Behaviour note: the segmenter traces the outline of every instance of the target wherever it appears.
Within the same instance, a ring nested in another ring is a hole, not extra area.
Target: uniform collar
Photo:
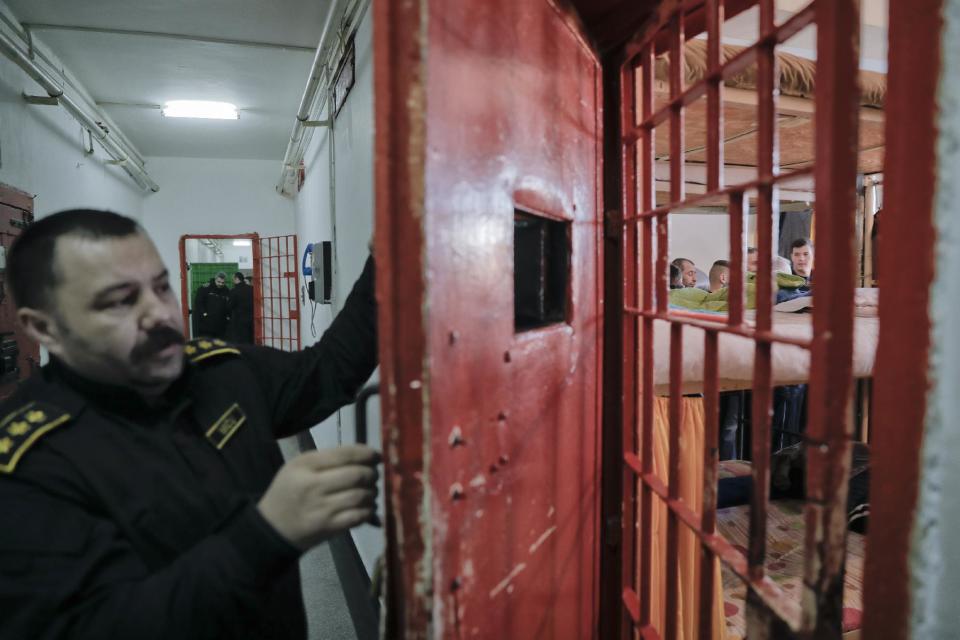
[[[130,388],[97,382],[83,376],[56,358],[51,355],[49,364],[44,368],[47,378],[58,382],[67,387],[88,403],[111,413],[134,417],[142,417],[166,413],[180,407],[189,400],[185,392],[191,367],[185,365],[183,373],[168,389],[158,403],[150,404],[138,393]]]

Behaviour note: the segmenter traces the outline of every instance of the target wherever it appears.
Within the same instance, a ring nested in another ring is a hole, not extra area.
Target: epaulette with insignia
[[[12,473],[22,457],[40,438],[59,426],[69,421],[72,416],[66,412],[50,404],[39,402],[31,402],[0,419],[0,473]]]
[[[184,351],[189,360],[193,363],[197,363],[208,359],[226,355],[240,355],[240,350],[219,339],[201,338],[190,340],[184,347]]]

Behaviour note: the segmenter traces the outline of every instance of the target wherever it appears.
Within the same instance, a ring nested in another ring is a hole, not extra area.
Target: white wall
[[[368,11],[356,35],[356,81],[336,121],[332,134],[326,129],[318,130],[305,154],[306,180],[295,200],[297,232],[301,245],[322,240],[334,240],[336,263],[333,305],[317,305],[313,324],[318,337],[327,327],[361,271],[368,255],[368,243],[373,229],[373,132],[372,12]],[[354,409],[351,405],[311,431],[318,447],[330,447],[354,440]],[[364,525],[353,530],[353,536],[368,572],[384,548],[383,531]],[[378,398],[373,398],[368,405],[368,430],[371,446],[381,448]],[[302,337],[305,347],[316,340],[311,329],[311,308],[303,310]],[[331,138],[333,143],[335,173],[333,206],[330,197],[330,150]],[[279,166],[274,167],[274,181],[279,177]]]
[[[36,196],[34,203],[36,216],[40,217],[62,209],[78,207],[108,209],[140,219],[146,192],[140,189],[121,168],[104,164],[106,156],[96,143],[94,154],[89,156],[83,152],[81,127],[62,107],[28,105],[21,96],[22,92],[33,94],[43,93],[37,84],[6,58],[0,58],[0,181]]]
[[[205,245],[194,239],[188,239],[185,244],[186,261],[190,263],[199,262],[214,262],[216,259],[216,255],[212,249]]]
[[[226,239],[220,241],[222,254],[217,261],[228,263],[237,263],[240,270],[251,270],[253,265],[252,259],[253,251],[252,246],[234,246],[231,240]],[[228,276],[228,280],[232,287],[232,272]]]
[[[220,248],[220,253],[216,253],[213,249],[199,240],[201,239],[189,238],[185,244],[185,255],[187,263],[237,263],[240,270],[252,270],[253,246],[234,246],[231,239],[215,239]],[[232,287],[232,280],[233,272],[228,274],[228,285]]]
[[[729,259],[729,222],[727,214],[695,213],[676,212],[669,216],[670,225],[669,236],[670,249],[669,254],[671,260],[680,257],[691,259],[703,272],[708,272],[714,261],[720,259]]]
[[[226,234],[259,233],[261,237],[294,234],[294,203],[276,193],[275,186],[278,162],[259,160],[237,160],[153,157],[147,160],[148,171],[161,186],[161,191],[145,200],[141,222],[156,244],[165,263],[170,270],[173,283],[180,283],[179,244],[180,237],[187,234]]]

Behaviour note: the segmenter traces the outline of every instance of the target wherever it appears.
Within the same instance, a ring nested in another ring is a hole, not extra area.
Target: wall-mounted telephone
[[[332,285],[333,281],[332,266],[333,261],[331,241],[321,241],[308,244],[303,255],[301,268],[304,276],[311,278],[307,285],[307,291],[310,299],[321,304],[332,304]]]

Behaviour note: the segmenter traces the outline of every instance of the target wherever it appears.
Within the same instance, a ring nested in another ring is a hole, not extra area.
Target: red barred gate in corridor
[[[255,343],[288,351],[299,351],[301,347],[300,324],[300,307],[298,241],[295,235],[260,238],[254,253],[254,276],[260,287],[255,287],[254,314]]]

